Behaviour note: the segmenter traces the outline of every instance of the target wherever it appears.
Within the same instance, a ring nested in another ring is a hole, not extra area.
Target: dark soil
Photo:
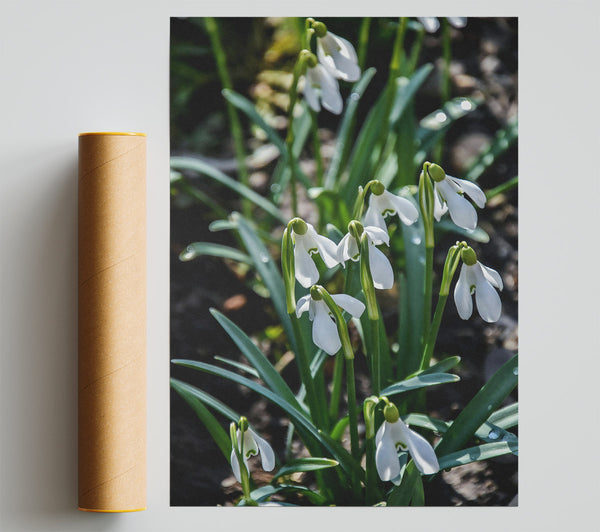
[[[214,355],[240,360],[239,351],[210,314],[209,307],[218,308],[250,335],[255,335],[268,356],[280,356],[280,346],[271,346],[262,333],[266,327],[277,323],[269,300],[257,295],[246,282],[251,274],[242,272],[219,259],[204,257],[182,263],[177,256],[192,241],[210,241],[236,246],[231,231],[212,233],[207,229],[212,217],[203,206],[173,199],[171,210],[171,358],[188,358],[212,363]],[[463,361],[454,371],[462,378],[459,383],[430,388],[427,393],[429,415],[451,421],[501,364],[517,351],[518,291],[518,213],[517,189],[507,193],[496,197],[479,213],[480,225],[490,236],[490,244],[473,245],[481,262],[499,271],[504,281],[502,318],[495,324],[487,324],[476,315],[467,321],[460,320],[450,297],[436,347],[436,355],[460,355]],[[517,75],[516,19],[469,19],[467,28],[453,33],[452,95],[484,95],[485,104],[455,124],[448,135],[443,165],[448,173],[460,177],[471,158],[516,113]],[[240,494],[239,486],[233,478],[229,464],[190,407],[172,390],[171,397],[171,506],[231,505]],[[477,462],[442,473],[426,485],[426,504],[445,506],[503,506],[516,503],[517,485],[517,457],[511,455],[483,462]],[[287,421],[278,409],[248,390],[219,378],[171,365],[172,377],[188,382],[221,399],[235,410],[245,414],[256,429],[272,444],[279,459],[283,458]],[[517,148],[514,144],[480,178],[479,183],[484,190],[490,189],[517,175]],[[433,75],[428,90],[417,104],[418,117],[426,115],[440,104]],[[446,250],[458,238],[455,234],[440,235],[436,244],[435,271],[441,271]],[[439,34],[425,37],[422,60],[432,60],[440,54]],[[239,210],[239,204],[223,190],[204,184],[228,210]],[[235,168],[230,143],[221,143],[218,164],[225,168]],[[267,483],[271,477],[256,466],[253,475],[258,484]],[[298,384],[293,363],[283,370],[284,379]],[[322,133],[325,151],[328,139],[333,139],[336,126],[333,122]],[[172,147],[174,154],[190,148],[174,140]],[[357,365],[358,390],[367,380]],[[205,111],[196,121],[205,123],[211,116]],[[304,155],[306,167],[315,166],[308,153]],[[517,399],[515,391],[505,404]]]

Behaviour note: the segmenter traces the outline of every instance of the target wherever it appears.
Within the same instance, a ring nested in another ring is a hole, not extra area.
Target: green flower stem
[[[449,100],[450,94],[450,74],[451,52],[451,42],[450,27],[447,18],[442,18],[441,22],[442,36],[442,43],[443,65],[441,80],[441,85],[440,89],[442,106]],[[442,161],[444,138],[442,134],[433,152],[433,158],[437,161]]]
[[[370,29],[371,21],[371,17],[364,17],[362,20],[359,32],[358,57],[358,61],[361,71],[364,71],[364,66],[366,60]]]
[[[245,452],[243,446],[243,432],[241,435],[241,441],[238,440],[237,435],[237,426],[233,421],[230,425],[230,436],[233,449],[235,453],[235,457],[238,462],[240,471],[241,483],[245,503],[254,503],[250,494],[251,493],[250,489],[249,474],[248,470],[243,460],[243,453]]]
[[[390,71],[388,83],[393,88],[394,80],[398,77],[402,61],[404,40],[406,32],[408,19],[405,17],[400,17],[393,47],[392,57],[390,63]],[[392,91],[389,92],[393,95]]]
[[[358,423],[357,425],[358,414],[356,400],[355,382],[354,363],[353,358],[345,357],[346,362],[347,396],[349,420],[350,437],[351,443],[351,454],[355,459],[360,460],[360,455],[358,433]]]
[[[316,165],[316,185],[319,187],[323,186],[324,172],[324,168],[322,156],[321,151],[321,144],[318,133],[318,126],[317,113],[311,109],[311,130],[313,138],[313,150],[315,155]]]
[[[324,421],[324,414],[327,412],[318,404],[314,381],[310,371],[310,364],[307,352],[302,337],[299,320],[293,312],[289,314],[292,323],[297,345],[297,352],[295,357],[302,381],[306,388],[306,398],[311,415],[313,421],[318,428],[322,428],[327,426]]]
[[[409,64],[409,70],[408,74],[412,74],[416,69],[425,33],[425,28],[421,26],[421,28],[417,31],[416,35],[415,40],[411,49]]]
[[[243,185],[249,187],[249,177],[246,165],[246,156],[242,129],[238,114],[234,106],[227,100],[226,105],[228,117],[231,128],[234,141],[234,146],[240,180]],[[227,69],[226,56],[221,42],[218,24],[215,18],[209,17],[205,17],[205,24],[211,43],[216,62],[218,74],[223,88],[232,90],[233,86]],[[242,198],[242,211],[245,217],[250,219],[252,216],[251,201],[246,198]]]
[[[463,241],[451,247],[448,252],[444,267],[439,295],[432,323],[427,335],[424,335],[425,340],[421,362],[420,369],[423,370],[428,368],[430,364],[446,302],[449,295],[450,286],[454,275],[461,259],[461,250],[467,247],[467,243]]]
[[[339,406],[343,373],[344,358],[341,351],[336,356],[334,366],[334,370],[329,410],[329,417],[332,423],[337,420],[339,413]]]
[[[369,319],[371,331],[371,344],[372,348],[370,353],[372,372],[372,392],[377,396],[380,392],[381,386],[380,363],[379,326],[379,319]]]
[[[434,251],[434,246],[426,246],[425,267],[424,305],[423,337],[423,346],[428,337],[431,320],[432,298],[433,259]]]
[[[290,169],[290,183],[291,199],[293,216],[297,216],[297,198],[296,183],[297,179],[296,172],[296,164],[293,155],[293,146],[295,134],[293,129],[294,117],[294,110],[297,99],[297,93],[298,83],[304,69],[305,60],[304,59],[305,55],[301,52],[296,63],[293,74],[293,78],[289,96],[288,123],[288,130],[286,138],[287,156]]]
[[[445,295],[440,295],[438,299],[432,323],[426,339],[425,346],[421,363],[420,369],[424,370],[429,367],[440,326],[442,317],[447,299],[449,295]]]
[[[375,456],[376,452],[375,439],[374,437],[366,440],[366,487],[365,491],[366,497],[366,505],[372,505],[380,501],[381,496],[379,488],[378,474],[376,469]]]

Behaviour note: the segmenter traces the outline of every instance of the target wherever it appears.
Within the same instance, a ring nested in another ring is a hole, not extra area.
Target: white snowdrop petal
[[[359,300],[353,297],[346,294],[337,294],[331,296],[335,303],[344,310],[356,318],[360,317],[363,313],[365,309],[365,305]]]
[[[234,449],[232,448],[231,456],[230,459],[230,463],[233,473],[235,477],[238,482],[241,482],[241,474],[239,466],[239,463]]]
[[[294,250],[295,268],[295,274],[296,278],[301,285],[306,288],[309,288],[319,280],[319,272],[314,262],[304,247],[297,244]]]
[[[272,448],[268,442],[262,438],[255,432],[249,428],[249,431],[256,442],[261,458],[262,468],[266,471],[271,471],[275,466],[275,459],[274,452]]]
[[[394,442],[389,427],[389,423],[384,422],[378,432],[379,441],[376,441],[376,453],[375,458],[377,471],[381,480],[388,481],[394,478],[400,474],[400,466],[398,457]]]
[[[454,297],[457,310],[460,317],[464,320],[468,319],[472,314],[473,306],[469,283],[467,265],[463,264],[461,270],[458,281],[457,281],[454,292]]]
[[[440,23],[436,17],[417,17],[418,19],[423,25],[425,29],[428,33],[435,33],[439,29]]]
[[[489,323],[495,322],[500,318],[501,312],[501,300],[496,290],[487,280],[481,272],[481,275],[478,279],[475,290],[475,296],[478,311],[483,320]]]
[[[305,312],[310,308],[311,297],[309,293],[308,295],[302,297],[297,301],[296,308],[296,316],[299,318]]]
[[[436,183],[434,186],[434,215],[435,219],[439,222],[441,218],[445,213],[448,209],[444,199],[443,201],[441,196]]]
[[[379,228],[384,231],[387,231],[387,227],[384,219],[381,213],[376,204],[371,200],[368,207],[364,217],[364,226],[370,226]],[[371,198],[375,197],[372,194]]]
[[[319,76],[321,92],[321,102],[324,108],[335,114],[340,114],[343,107],[343,103],[337,80],[321,65],[317,63],[316,69],[319,69]]]
[[[389,198],[395,209],[401,221],[406,225],[410,225],[414,223],[418,218],[418,212],[416,208],[408,199],[390,194],[391,197]]]
[[[309,68],[308,67],[307,72],[305,79],[304,88],[304,96],[307,102],[312,109],[316,112],[320,112],[320,107],[318,89],[317,87],[319,86],[314,74],[313,69]]]
[[[333,241],[326,237],[318,234],[315,232],[314,236],[314,240],[318,250],[318,252],[322,258],[325,264],[329,268],[336,266],[339,262],[337,254],[337,245]]]
[[[338,335],[336,324],[329,315],[328,308],[324,302],[318,301],[315,307],[315,315],[313,320],[312,333],[313,343],[330,355],[335,355],[342,345]]]
[[[404,443],[408,446],[408,451],[416,465],[418,470],[423,474],[433,474],[439,472],[439,464],[434,450],[431,445],[424,437],[408,428],[401,420],[398,420],[398,425],[401,431]]]
[[[490,283],[501,291],[503,288],[503,282],[501,277],[499,273],[495,270],[491,268],[484,266],[483,264],[479,263],[481,267],[483,274]]]
[[[251,431],[248,430],[243,433],[243,449],[241,449],[244,459],[258,454],[259,450],[257,443],[255,440]],[[241,432],[238,428],[237,434],[238,442],[242,442]]]
[[[388,259],[383,252],[382,252],[373,245],[369,245],[369,255],[370,269],[373,280],[374,287],[378,289],[388,289],[393,286],[394,278],[392,267]]]
[[[462,196],[452,191],[452,190],[447,181],[442,181],[444,182],[437,183],[446,201],[452,221],[457,225],[465,229],[472,230],[476,228],[477,224],[477,213],[471,203]]]
[[[459,29],[465,27],[467,23],[467,17],[447,17],[448,20],[450,24],[454,27]]]
[[[478,207],[484,208],[486,203],[486,198],[485,194],[481,189],[481,188],[474,183],[470,181],[449,176],[446,177],[450,179],[457,183],[460,188],[471,198]]]
[[[376,245],[385,244],[389,247],[389,235],[387,231],[375,226],[364,226],[364,230],[367,234],[371,241]]]

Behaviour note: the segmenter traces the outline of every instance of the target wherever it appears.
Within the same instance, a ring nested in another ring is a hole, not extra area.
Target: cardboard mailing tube
[[[122,512],[143,510],[146,506],[146,182],[146,135],[139,133],[82,133],[79,137],[79,262],[78,294],[79,341],[78,390],[79,468],[78,505],[80,510],[100,512]]]

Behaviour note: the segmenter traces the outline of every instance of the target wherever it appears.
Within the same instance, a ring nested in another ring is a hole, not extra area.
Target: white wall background
[[[1,262],[0,325],[0,531],[133,531],[266,529],[289,530],[323,529],[322,523],[348,530],[375,530],[384,526],[400,530],[545,530],[590,530],[598,492],[598,420],[595,397],[599,350],[598,275],[598,88],[599,9],[592,0],[549,3],[541,1],[470,2],[466,1],[420,3],[372,1],[367,4],[307,0],[287,5],[273,1],[202,2],[129,0],[55,1],[4,0],[0,5],[0,258]],[[520,507],[500,509],[241,509],[169,507],[168,350],[169,141],[168,102],[169,15],[229,15],[520,15],[520,70],[521,400]],[[76,421],[77,133],[95,130],[128,130],[148,132],[148,511],[130,514],[94,514],[77,512],[77,438]]]

